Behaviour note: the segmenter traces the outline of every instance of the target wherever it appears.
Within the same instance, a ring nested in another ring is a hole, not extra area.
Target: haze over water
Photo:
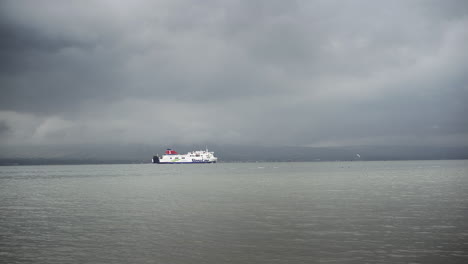
[[[350,162],[279,163],[224,163],[201,165],[157,165],[149,164],[127,165],[28,166],[0,167],[0,263],[7,263],[452,263],[468,263],[468,160],[458,161]]]

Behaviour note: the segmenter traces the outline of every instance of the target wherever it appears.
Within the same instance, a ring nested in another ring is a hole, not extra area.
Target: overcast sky
[[[428,0],[375,1],[371,0],[341,1],[260,1],[176,0],[154,1],[68,1],[52,0],[30,1],[0,1],[0,145],[93,144],[97,143],[190,144],[209,143],[308,146],[391,145],[419,145],[468,146],[468,1]]]

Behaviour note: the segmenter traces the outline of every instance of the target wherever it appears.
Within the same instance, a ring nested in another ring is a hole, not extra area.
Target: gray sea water
[[[468,263],[468,160],[462,161],[347,162],[281,163],[229,163],[186,165],[161,165],[145,164],[123,165],[23,166],[0,167],[0,263],[252,263]]]

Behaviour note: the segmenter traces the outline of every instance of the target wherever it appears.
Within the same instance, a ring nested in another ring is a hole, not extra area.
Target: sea
[[[169,264],[204,263],[393,263],[468,263],[468,160],[434,161],[393,161],[233,163],[169,165],[151,164],[8,166],[0,167],[0,263],[165,263]]]

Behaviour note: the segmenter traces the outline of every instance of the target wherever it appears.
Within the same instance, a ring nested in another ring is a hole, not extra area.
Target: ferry
[[[164,155],[160,156],[158,155],[153,156],[152,162],[159,164],[187,164],[192,163],[190,164],[209,163],[217,163],[217,157],[215,157],[213,152],[208,151],[208,149],[204,150],[195,151],[189,152],[186,154],[180,154],[175,151],[171,149],[167,149]]]

